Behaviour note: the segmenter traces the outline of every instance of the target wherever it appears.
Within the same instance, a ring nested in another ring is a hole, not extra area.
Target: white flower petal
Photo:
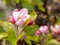
[[[13,12],[13,14],[12,14],[15,20],[16,21],[17,21],[19,14],[19,12]]]
[[[24,21],[24,22],[31,17],[27,14],[22,18]]]
[[[22,9],[18,12],[20,12],[20,16],[25,16],[23,15],[28,14],[28,10],[25,8],[23,9]]]

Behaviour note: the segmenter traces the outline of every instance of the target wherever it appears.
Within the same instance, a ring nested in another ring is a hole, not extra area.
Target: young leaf
[[[37,36],[33,35],[28,35],[28,34],[24,37],[32,41],[37,42],[38,42],[38,38],[39,39]]]
[[[47,33],[46,40],[45,38],[46,43],[53,38],[52,37],[51,33],[50,32],[48,35]]]
[[[25,41],[28,45],[32,45],[31,41],[28,39],[24,39]]]
[[[5,26],[7,27],[3,28],[7,31],[8,39],[12,45],[17,45],[17,38],[14,31],[11,27],[9,22],[5,22]]]
[[[44,12],[45,12],[45,9],[44,9],[42,0],[35,0],[36,4],[38,7],[38,9]]]
[[[31,20],[35,21],[37,17],[37,13],[34,11],[33,10],[30,14],[30,16]]]
[[[31,41],[38,42],[39,41],[37,36],[31,36],[30,39]]]
[[[17,41],[16,36],[14,32],[15,31],[11,31],[13,30],[9,28],[7,29],[9,30],[7,34],[8,34],[8,39],[11,43],[13,45],[17,45]]]
[[[39,10],[43,11],[44,13],[45,11],[44,7],[40,4],[41,5],[38,5]]]

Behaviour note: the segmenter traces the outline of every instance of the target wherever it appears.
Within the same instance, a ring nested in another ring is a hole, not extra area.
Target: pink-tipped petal
[[[20,14],[18,13],[20,12],[13,12],[12,14],[15,20],[16,22]]]
[[[14,24],[15,22],[14,17],[12,16],[10,16],[9,21]]]

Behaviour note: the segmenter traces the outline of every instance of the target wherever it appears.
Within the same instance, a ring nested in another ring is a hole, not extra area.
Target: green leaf
[[[8,39],[11,43],[12,45],[16,45],[17,43],[16,35],[15,35],[14,31],[11,30],[13,29],[8,28],[8,30],[9,30],[7,34],[8,34]]]
[[[4,32],[3,32],[1,33],[0,34],[0,39],[7,37],[9,36]]]
[[[33,35],[27,35],[24,37],[32,41],[37,42],[39,41],[39,38],[37,36]]]
[[[37,13],[34,11],[33,10],[30,14],[30,16],[31,20],[35,21],[37,17]]]
[[[44,13],[45,11],[45,10],[43,6],[42,5],[38,5],[39,10],[43,11]]]
[[[51,33],[50,32],[48,35],[47,33],[46,40],[45,38],[46,43],[53,38],[52,37]]]
[[[30,40],[36,42],[38,42],[39,41],[37,36],[31,36]]]
[[[11,27],[9,22],[5,22],[5,28],[3,28],[7,31],[8,39],[12,45],[17,45],[17,38],[15,33],[13,29],[11,28],[12,26]]]
[[[30,40],[25,38],[25,40],[24,38],[25,42],[29,45],[33,45],[32,44]]]
[[[25,33],[31,35],[35,33],[38,28],[38,26],[36,25],[32,25],[30,26],[26,26],[24,29]]]
[[[42,0],[35,0],[36,4],[38,7],[38,9],[44,12],[45,12],[45,9],[44,9]]]
[[[49,41],[48,40],[47,45],[60,45],[60,44],[57,40],[53,39]]]
[[[21,3],[23,7],[28,9],[30,11],[34,10],[33,9],[33,5],[32,4],[25,1],[24,1]]]

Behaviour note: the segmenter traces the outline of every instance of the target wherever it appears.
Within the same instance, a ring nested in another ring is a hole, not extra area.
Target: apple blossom
[[[50,28],[52,32],[54,32],[59,33],[60,31],[60,25],[54,25],[56,26],[51,26]]]
[[[12,17],[11,15],[9,20],[12,24],[13,23],[18,26],[23,25],[26,20],[29,19],[30,16],[28,14],[28,9],[24,8],[20,10],[16,9],[12,12]]]
[[[57,32],[56,28],[54,26],[50,26],[51,31],[53,32]]]
[[[60,34],[60,25],[56,25],[54,26],[50,26],[50,28],[52,32],[51,34],[54,36],[57,36],[55,35]]]
[[[38,29],[35,33],[36,35],[40,35],[42,33],[43,34],[47,34],[49,32],[48,27],[49,26],[44,25],[46,26],[40,26],[39,31]]]
[[[40,26],[39,31],[42,33],[48,33],[49,31],[48,30],[48,26]]]

